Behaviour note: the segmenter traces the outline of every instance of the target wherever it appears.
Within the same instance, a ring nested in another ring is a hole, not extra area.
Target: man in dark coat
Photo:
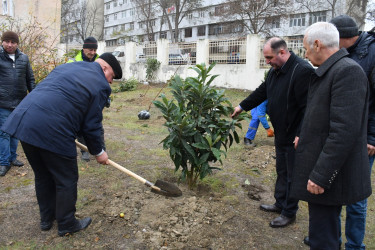
[[[317,69],[310,83],[307,106],[299,137],[296,141],[296,158],[291,190],[291,196],[296,199],[307,201],[309,209],[309,238],[311,249],[339,249],[341,231],[339,215],[343,205],[351,204],[366,198],[372,193],[371,188],[367,150],[368,90],[367,78],[361,67],[354,61],[348,57],[346,49],[339,50],[339,34],[334,24],[319,22],[310,26],[305,32],[304,45],[306,56]]]
[[[94,62],[97,58],[98,60],[99,56],[96,52],[98,47],[98,43],[96,39],[93,37],[89,37],[84,40],[84,41],[82,50],[73,58],[68,61],[67,63],[83,61],[90,62]],[[81,159],[85,161],[90,161],[90,157],[89,153],[81,149]],[[79,142],[85,145],[86,145],[84,139],[80,134],[77,138]],[[101,138],[102,136],[102,147],[105,151],[104,133],[104,130],[103,128]],[[107,105],[105,105],[109,107],[110,103],[110,98],[107,100],[109,101]]]
[[[27,92],[31,92],[35,86],[35,81],[32,69],[27,55],[23,53],[18,49],[19,39],[18,35],[14,32],[10,31],[6,31],[1,35],[2,45],[0,48],[0,128],[10,114],[27,94]],[[24,165],[21,161],[17,160],[17,154],[16,154],[18,143],[17,139],[1,130],[0,131],[0,176],[4,176],[12,166],[16,166],[20,167]]]
[[[370,170],[369,175],[371,175],[371,170],[375,157],[375,58],[375,33],[365,32],[359,32],[356,22],[350,17],[346,15],[341,15],[332,19],[330,22],[334,24],[339,31],[340,39],[340,48],[346,48],[349,54],[348,57],[353,59],[362,67],[366,74],[369,81],[370,87],[369,112],[368,117],[367,140],[367,145]],[[349,250],[354,249],[365,249],[365,246],[363,242],[365,235],[366,222],[367,204],[367,199],[346,206],[345,236],[347,241],[345,244],[345,249]]]
[[[22,101],[9,117],[2,128],[6,132],[18,138],[21,142],[25,153],[35,175],[35,184],[36,194],[40,210],[41,221],[40,225],[42,230],[49,230],[56,218],[58,225],[58,234],[61,236],[78,231],[87,227],[91,222],[90,216],[79,221],[75,217],[77,194],[78,170],[77,165],[75,139],[79,131],[83,136],[91,154],[95,155],[98,162],[102,164],[108,164],[108,157],[101,145],[102,111],[111,92],[110,84],[114,79],[120,79],[122,75],[121,67],[115,57],[109,53],[105,53],[93,63],[80,62],[58,66]]]
[[[286,42],[280,38],[275,37],[268,40],[263,47],[263,51],[266,62],[272,66],[265,81],[251,94],[236,107],[232,116],[232,118],[244,110],[248,111],[257,106],[268,99],[268,104],[267,108],[270,119],[274,128],[276,155],[276,167],[277,177],[274,196],[276,201],[275,204],[270,205],[262,204],[259,209],[269,212],[282,213],[269,223],[271,227],[284,227],[295,221],[296,215],[298,208],[298,200],[289,198],[290,190],[290,185],[294,163],[294,146],[293,142],[297,133],[304,113],[306,102],[308,85],[308,81],[314,70],[308,62],[298,57],[292,52],[288,51]]]

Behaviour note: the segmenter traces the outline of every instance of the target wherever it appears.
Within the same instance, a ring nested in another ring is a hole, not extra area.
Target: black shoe
[[[51,221],[41,221],[40,223],[40,227],[42,231],[47,231],[51,229],[53,225],[53,220]]]
[[[5,176],[7,172],[8,172],[11,167],[12,166],[0,166],[0,176]]]
[[[245,137],[244,140],[244,145],[246,146],[250,146],[255,147],[256,145],[253,141]]]
[[[24,163],[16,159],[10,163],[12,164],[10,165],[20,167],[24,166]]]
[[[280,216],[276,218],[272,221],[270,222],[270,226],[274,228],[286,227],[287,226],[295,221],[296,217],[296,216],[291,217],[287,217],[283,215],[280,215]]]
[[[278,207],[274,204],[270,205],[262,204],[264,205],[260,205],[260,209],[264,211],[269,212],[281,213],[282,209]]]
[[[309,236],[306,236],[303,241],[304,244],[308,246],[310,246]]]
[[[90,160],[90,154],[87,152],[82,152],[82,154],[81,159],[87,162],[91,161]]]
[[[62,230],[58,230],[58,235],[61,236],[65,236],[75,232],[77,232],[88,227],[91,224],[92,220],[90,217],[86,217],[86,218],[79,220],[78,220],[74,226],[68,229]]]

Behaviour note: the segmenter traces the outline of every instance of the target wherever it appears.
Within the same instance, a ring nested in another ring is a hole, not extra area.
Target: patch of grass
[[[92,190],[85,189],[81,188],[78,188],[78,193],[76,206],[77,210],[82,209],[82,208],[90,203],[90,197],[92,194]]]
[[[17,187],[26,186],[30,185],[34,183],[34,180],[32,179],[22,179],[17,183]]]

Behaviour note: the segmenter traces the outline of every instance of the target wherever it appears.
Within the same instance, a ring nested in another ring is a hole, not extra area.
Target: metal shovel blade
[[[151,191],[154,193],[170,197],[177,197],[182,196],[182,192],[178,187],[173,184],[163,181],[159,180],[158,179],[154,185],[155,186],[161,189],[159,190],[161,191],[152,188]]]

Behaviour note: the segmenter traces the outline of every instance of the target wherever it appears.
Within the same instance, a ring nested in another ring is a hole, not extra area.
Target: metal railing
[[[209,46],[209,63],[215,62],[219,64],[246,64],[246,38],[240,38],[238,39],[224,40],[210,41]]]
[[[184,42],[181,42],[177,43],[169,43],[169,49],[168,47],[169,53],[169,65],[181,65],[188,64],[188,65],[192,64],[196,64],[196,42],[188,43]]]

